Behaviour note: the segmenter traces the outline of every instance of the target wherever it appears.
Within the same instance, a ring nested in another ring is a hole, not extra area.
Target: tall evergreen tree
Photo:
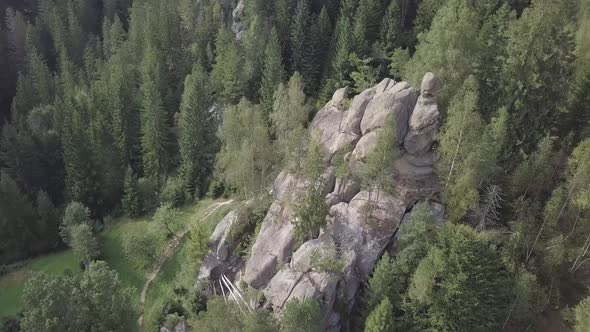
[[[294,72],[296,71],[301,73],[305,71],[306,62],[310,60],[308,56],[309,52],[308,48],[310,45],[310,31],[312,23],[312,17],[309,5],[308,0],[299,0],[293,17],[290,30],[291,56],[291,67]]]
[[[207,180],[213,170],[214,155],[216,151],[215,123],[211,109],[211,96],[207,74],[201,65],[197,64],[193,68],[192,74],[188,75],[185,81],[180,111],[180,127],[181,131],[180,144],[181,166],[182,181],[187,197],[194,198],[205,193],[207,188]]]
[[[138,181],[131,168],[132,167],[128,167],[125,175],[123,195],[122,198],[122,205],[123,209],[128,216],[133,217],[138,216],[141,212],[142,208],[141,203],[139,199],[138,185]]]
[[[393,318],[392,314],[393,308],[388,298],[385,298],[371,313],[367,319],[365,328],[365,332],[390,332],[394,330],[394,325]]]
[[[261,109],[268,124],[270,120],[270,115],[273,110],[275,98],[275,92],[278,86],[283,80],[284,72],[282,64],[281,49],[277,31],[274,27],[271,31],[269,40],[266,46],[264,54],[264,63],[262,75],[262,80],[259,93],[261,98]]]
[[[160,182],[160,177],[167,172],[169,164],[168,152],[170,129],[166,113],[163,107],[161,94],[159,90],[160,80],[160,65],[157,55],[157,50],[152,47],[148,47],[143,60],[142,69],[142,81],[141,85],[142,99],[142,117],[141,122],[143,158],[143,167],[145,176],[156,182]]]
[[[246,89],[246,82],[243,63],[244,60],[243,51],[240,44],[235,40],[235,35],[228,28],[222,27],[218,33],[215,45],[216,51],[215,63],[211,75],[213,86],[222,101],[228,103],[234,103],[238,102]]]

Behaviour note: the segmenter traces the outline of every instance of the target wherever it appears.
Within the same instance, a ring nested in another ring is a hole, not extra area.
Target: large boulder
[[[337,178],[336,180],[334,192],[332,194],[338,198],[338,202],[344,202],[349,203],[352,199],[361,189],[360,184],[354,178],[346,179]],[[331,204],[334,205],[336,204]]]
[[[343,131],[354,134],[360,137],[361,133],[361,122],[365,113],[366,107],[376,94],[375,88],[371,88],[365,90],[353,98],[352,102],[349,109],[346,113],[346,117],[343,126]]]
[[[245,26],[243,21],[245,6],[244,0],[239,0],[236,6],[232,12],[232,30],[236,36],[236,40],[241,41],[245,33]]]
[[[416,103],[417,96],[414,89],[408,88],[397,91],[396,86],[400,84],[406,86],[405,82],[400,82],[393,86],[391,91],[387,91],[373,98],[366,107],[365,113],[361,122],[361,132],[364,135],[378,128],[384,127],[387,123],[387,119],[390,115],[394,115],[397,127],[397,132],[398,142],[402,142],[408,130],[408,122],[412,111]]]
[[[243,277],[243,280],[253,287],[259,289],[268,283],[277,271],[278,265],[289,261],[295,248],[294,226],[292,222],[294,215],[294,211],[288,204],[275,201],[271,206],[265,218],[262,223],[260,231],[251,250],[251,255],[246,264]]]
[[[356,145],[356,146],[352,153],[352,157],[356,160],[365,162],[370,153],[374,151],[377,145],[380,133],[383,130],[379,128],[375,130],[368,133],[361,138]]]
[[[405,137],[403,143],[405,150],[409,153],[413,155],[418,155],[426,153],[430,151],[432,146],[434,143],[438,134],[438,120],[436,122],[426,127],[420,129],[414,130],[409,131]]]
[[[228,257],[232,249],[232,245],[229,238],[230,233],[233,226],[237,223],[239,219],[239,214],[235,211],[231,211],[218,223],[213,233],[210,238],[210,247],[213,253],[219,261],[225,261]]]

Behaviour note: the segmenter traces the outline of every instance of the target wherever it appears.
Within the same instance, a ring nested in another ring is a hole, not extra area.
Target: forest
[[[0,0],[0,331],[303,331],[590,331],[590,20],[590,0]],[[433,175],[406,186],[405,161],[421,164],[416,169],[432,168]],[[351,138],[334,149],[330,129],[344,138],[353,110],[363,109]],[[360,222],[362,242],[337,238],[339,223],[352,228]],[[431,122],[416,124],[412,115],[421,106],[430,112]],[[441,218],[434,217],[432,206],[441,206]],[[405,119],[394,109],[410,107]],[[304,293],[301,279],[313,285]],[[213,256],[221,265],[209,268]]]

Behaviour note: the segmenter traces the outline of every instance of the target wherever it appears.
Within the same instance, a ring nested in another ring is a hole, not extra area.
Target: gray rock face
[[[219,222],[210,238],[210,246],[213,252],[218,260],[223,261],[227,259],[229,254],[232,249],[228,238],[232,227],[238,220],[238,215],[236,211],[231,211]]]
[[[436,94],[438,91],[438,79],[431,73],[426,73],[423,79],[421,87],[421,94],[417,102],[410,118],[409,131],[404,140],[404,147],[406,151],[413,155],[421,155],[428,152],[435,140],[438,133],[440,115],[436,101]]]
[[[343,179],[337,178],[335,184],[334,195],[338,198],[338,202],[344,202],[348,203],[352,200],[355,195],[359,193],[361,189],[360,184],[356,180],[352,179]]]
[[[361,135],[361,122],[368,104],[372,100],[376,93],[376,88],[371,88],[365,90],[358,95],[353,98],[351,105],[348,111],[347,110],[346,118],[343,125],[343,129],[345,132],[349,132],[356,135]]]
[[[431,148],[438,134],[438,122],[431,125],[417,130],[412,130],[405,136],[404,143],[404,147],[407,152],[413,155],[419,155],[427,153]]]
[[[356,145],[356,146],[352,153],[353,158],[359,161],[366,161],[367,158],[374,150],[376,148],[380,133],[381,133],[382,129],[380,128],[375,130],[368,133],[361,138]]]
[[[407,88],[397,92],[387,91],[377,96],[370,101],[366,108],[365,113],[361,122],[361,131],[363,135],[378,128],[381,128],[387,124],[386,120],[392,113],[395,117],[397,129],[398,142],[402,142],[408,130],[408,120],[416,102],[417,95],[413,89]],[[396,89],[395,84],[391,89]],[[396,84],[402,84],[404,82]]]
[[[310,126],[310,131],[320,131],[326,161],[332,164],[334,155],[340,151],[347,151],[344,160],[348,163],[353,174],[361,174],[366,159],[375,148],[379,135],[389,116],[395,116],[400,151],[390,176],[396,190],[390,194],[362,188],[356,180],[335,178],[333,166],[327,169],[325,177],[326,202],[330,208],[325,227],[317,239],[310,239],[297,248],[294,239],[294,204],[303,197],[307,182],[284,171],[278,175],[273,185],[274,202],[264,220],[241,278],[254,288],[261,289],[269,305],[279,314],[289,300],[311,298],[321,300],[327,331],[347,330],[347,316],[335,310],[336,300],[339,308],[346,308],[349,314],[356,301],[359,287],[370,275],[376,262],[392,241],[408,210],[418,200],[435,196],[440,189],[434,170],[435,155],[430,151],[438,130],[438,109],[436,104],[437,80],[431,73],[424,76],[419,99],[417,91],[407,83],[387,79],[355,96],[346,110],[347,89],[341,89],[335,92],[332,99],[316,115]],[[343,271],[320,271],[321,266],[314,266],[314,257],[331,252]]]
[[[232,12],[232,30],[236,35],[236,40],[241,41],[245,33],[245,27],[243,22],[242,22],[244,14],[245,5],[244,0],[239,0],[236,6]]]

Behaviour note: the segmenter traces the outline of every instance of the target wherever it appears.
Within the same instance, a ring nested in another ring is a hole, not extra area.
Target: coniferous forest
[[[590,331],[590,0],[0,0],[0,331],[290,331]]]

